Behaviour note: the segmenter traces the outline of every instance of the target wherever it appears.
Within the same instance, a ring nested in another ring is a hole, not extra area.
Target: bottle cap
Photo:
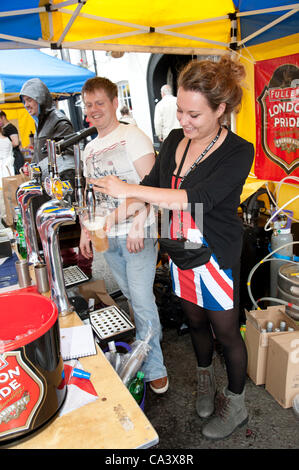
[[[143,379],[144,377],[144,372],[140,371],[138,371],[137,374],[137,378]]]
[[[280,324],[280,329],[281,331],[285,331],[286,327],[286,322],[285,321],[281,321]]]
[[[72,371],[72,376],[85,379],[90,379],[91,374],[88,372],[81,369],[74,368]]]
[[[109,341],[111,342],[108,342],[109,351],[114,352],[116,352],[116,348],[115,343],[114,341]]]

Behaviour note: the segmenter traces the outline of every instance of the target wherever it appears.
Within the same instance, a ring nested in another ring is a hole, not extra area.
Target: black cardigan
[[[241,253],[243,229],[241,220],[237,213],[243,186],[251,168],[254,155],[254,149],[253,145],[230,131],[228,131],[228,135],[222,144],[206,159],[187,175],[180,188],[186,190],[191,213],[194,219],[195,212],[194,203],[203,203],[203,236],[216,256],[221,268],[232,268],[239,260]],[[182,129],[174,129],[169,135],[163,144],[154,166],[149,175],[146,176],[140,184],[153,187],[170,188],[172,176],[176,168],[175,155],[178,144],[184,137]]]

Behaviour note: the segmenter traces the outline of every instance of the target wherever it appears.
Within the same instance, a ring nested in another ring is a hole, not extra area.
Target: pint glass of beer
[[[83,218],[83,224],[88,233],[93,245],[94,249],[99,252],[105,252],[109,248],[109,244],[107,234],[104,229],[103,229],[108,212],[104,210],[98,210],[97,208],[95,216],[93,221],[89,220],[88,214],[85,214]]]

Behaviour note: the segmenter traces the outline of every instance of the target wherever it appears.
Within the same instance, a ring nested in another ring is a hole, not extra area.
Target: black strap
[[[183,181],[191,171],[193,171],[195,167],[199,164],[202,159],[206,154],[214,145],[217,141],[221,133],[222,127],[220,126],[217,134],[215,137],[196,160],[187,171],[184,176],[185,177],[182,177],[178,188],[177,187],[177,182],[184,162],[191,142],[191,139],[189,139],[188,143],[185,149],[178,171],[176,175],[175,184],[175,189],[178,189],[179,189]]]
[[[191,139],[189,139],[184,151],[184,153],[181,160],[178,170],[176,174],[175,179],[174,189],[177,189],[177,183],[180,176],[180,173],[187,155],[188,150],[191,142]]]

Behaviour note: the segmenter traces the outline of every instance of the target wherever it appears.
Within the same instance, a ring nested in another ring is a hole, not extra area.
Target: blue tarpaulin
[[[17,49],[15,50],[0,50],[0,79],[2,82],[2,93],[19,93],[22,86],[28,79],[35,78],[40,78],[47,86],[52,93],[79,93],[85,81],[96,74],[82,67],[70,64],[47,54],[43,53],[36,49]]]
[[[295,34],[299,32],[299,11],[275,25],[273,22],[277,21],[278,18],[287,13],[288,10],[279,10],[281,11],[261,14],[255,14],[244,17],[240,16],[240,26],[241,38],[243,39],[272,23],[272,26],[264,32],[255,37],[247,42],[247,46],[250,46],[278,39]],[[258,11],[266,9],[286,6],[292,3],[288,0],[234,0],[234,4],[240,13]]]

